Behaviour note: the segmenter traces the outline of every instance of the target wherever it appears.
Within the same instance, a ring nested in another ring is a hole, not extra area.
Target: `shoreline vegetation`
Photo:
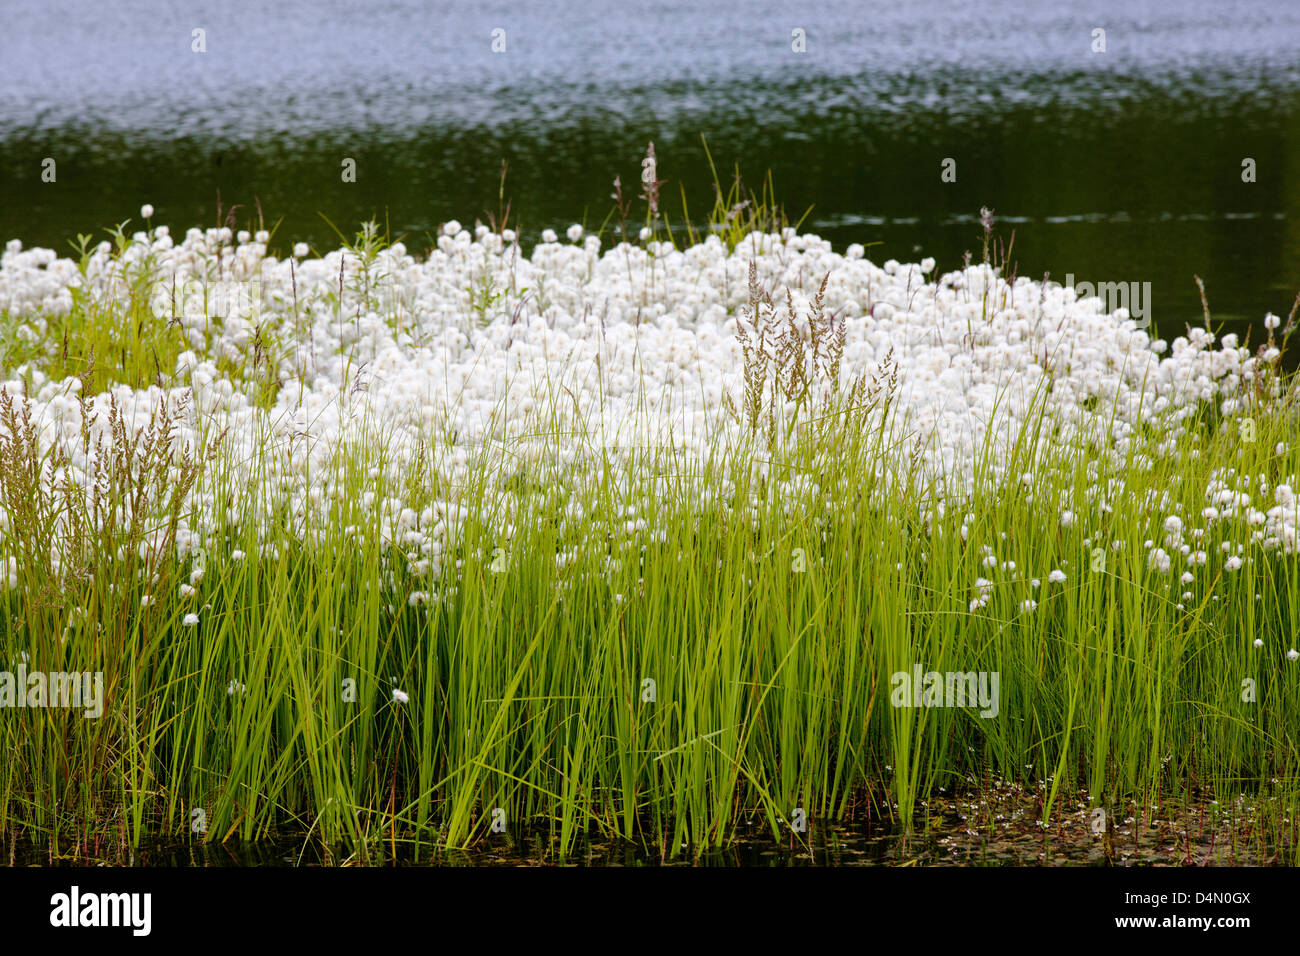
[[[0,840],[88,858],[126,854],[153,841],[255,842],[293,833],[365,864],[540,830],[560,862],[588,835],[699,854],[756,825],[780,841],[803,840],[808,825],[869,817],[924,832],[930,801],[1012,787],[1043,834],[1070,825],[1117,861],[1116,828],[1182,808],[1223,821],[1224,857],[1296,864],[1300,699],[1296,377],[1280,364],[1297,315],[1269,316],[1258,348],[1214,331],[1208,306],[1170,343],[1058,285],[1017,277],[985,211],[982,261],[940,274],[934,262],[873,264],[860,244],[839,252],[785,220],[770,191],[721,190],[706,226],[673,243],[650,148],[643,225],[616,181],[614,211],[594,236],[578,224],[523,253],[504,203],[485,225],[444,224],[421,259],[372,222],[335,250],[270,256],[271,231],[225,225],[174,237],[164,225],[76,243],[76,259],[8,243],[0,267],[0,673]],[[98,676],[100,715],[33,696],[27,674]]]

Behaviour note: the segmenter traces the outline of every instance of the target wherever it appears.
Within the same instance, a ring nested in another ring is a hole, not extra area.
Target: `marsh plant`
[[[186,499],[204,465],[215,457],[218,439],[206,450],[176,449],[175,425],[182,410],[160,403],[143,429],[130,427],[111,397],[104,424],[80,389],[74,399],[81,414],[77,454],[92,457],[85,486],[74,482],[69,454],[61,447],[46,448],[25,399],[0,391],[0,507],[10,565],[8,621],[0,654],[9,664],[20,658],[31,671],[56,672],[77,668],[100,675],[103,697],[113,702],[103,720],[80,721],[52,711],[6,711],[4,726],[4,772],[9,782],[24,781],[22,793],[13,795],[25,815],[57,844],[65,827],[76,830],[75,818],[97,821],[98,839],[139,838],[143,819],[126,794],[154,785],[153,747],[162,732],[165,713],[158,707],[143,707],[158,658],[169,656],[165,633],[178,622],[167,602],[150,597],[171,591],[179,573],[174,560]]]
[[[726,398],[729,408],[739,408],[752,433],[764,426],[767,445],[775,451],[780,429],[789,421],[807,429],[835,416],[864,410],[862,403],[867,391],[865,373],[855,376],[845,395],[841,395],[841,366],[846,336],[842,321],[837,327],[833,316],[826,313],[824,302],[828,273],[811,300],[807,317],[798,316],[791,291],[786,289],[786,310],[779,318],[770,292],[761,286],[754,263],[749,268],[749,310],[735,328],[743,360],[743,395],[739,403],[728,394]],[[810,422],[804,412],[814,406],[819,415]],[[848,400],[844,407],[836,407],[838,397]]]
[[[1281,318],[1258,351],[1189,326],[1164,359],[1162,345],[1069,292],[972,266],[929,281],[933,268],[864,259],[792,230],[709,237],[683,250],[653,239],[599,255],[580,230],[570,245],[543,243],[530,261],[500,234],[445,225],[436,257],[410,262],[402,243],[363,231],[359,244],[262,266],[269,312],[248,329],[231,320],[182,331],[167,388],[138,383],[132,351],[99,350],[82,378],[52,378],[53,357],[35,342],[0,394],[0,658],[52,671],[104,673],[102,718],[0,709],[0,835],[80,858],[124,858],[150,839],[251,842],[289,830],[318,842],[337,860],[376,861],[545,833],[566,859],[586,834],[637,841],[670,854],[724,845],[743,829],[764,826],[775,838],[806,840],[806,828],[833,819],[925,829],[931,798],[996,780],[1035,794],[1034,813],[1045,827],[1082,791],[1095,808],[1129,807],[1139,816],[1250,797],[1252,825],[1224,830],[1224,858],[1239,852],[1295,864],[1300,658],[1292,633],[1300,609],[1295,377],[1281,370]],[[997,709],[891,704],[891,674],[998,674]],[[195,233],[176,252],[147,233],[160,276],[265,261],[265,238]],[[11,248],[12,285],[110,270],[112,254],[84,271]],[[506,296],[480,327],[465,291],[477,270]],[[9,319],[50,323],[60,292],[11,303]],[[103,285],[103,312],[133,307],[148,282]],[[654,244],[655,296],[642,279]],[[391,323],[372,311],[391,292]]]

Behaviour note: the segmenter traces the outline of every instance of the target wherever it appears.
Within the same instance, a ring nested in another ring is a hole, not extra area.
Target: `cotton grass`
[[[386,839],[465,846],[484,836],[487,807],[550,829],[562,856],[585,830],[672,846],[725,842],[740,812],[780,829],[794,807],[837,818],[870,803],[908,827],[932,788],[999,772],[1024,785],[1046,768],[1045,821],[1061,786],[1081,786],[1101,803],[1212,791],[1226,799],[1244,781],[1280,780],[1258,839],[1289,848],[1300,710],[1287,617],[1299,605],[1293,387],[1270,356],[1198,327],[1165,341],[1057,285],[1001,278],[988,263],[936,275],[934,261],[878,263],[791,228],[677,247],[650,234],[612,248],[576,225],[526,251],[514,233],[445,223],[425,257],[367,230],[346,248],[276,259],[262,230],[190,229],[179,242],[160,226],[72,261],[10,242],[0,260],[0,312],[30,332],[30,355],[6,373],[0,535],[8,618],[33,623],[0,628],[0,655],[60,653],[109,677],[113,721],[65,728],[48,750],[22,716],[0,727],[9,761],[0,771],[0,826],[59,837],[46,806],[83,821],[129,820],[129,841],[187,830],[188,808],[207,807],[210,832],[256,839],[301,819],[372,860]],[[955,709],[899,710],[888,703],[889,675],[914,667],[999,674],[1007,698],[996,721]],[[92,318],[114,310],[157,322],[158,368],[129,346],[114,379],[84,380],[51,344],[75,324],[112,339]],[[93,642],[63,614],[26,613],[65,590],[105,632]],[[1266,691],[1243,701],[1242,674]],[[152,451],[135,462],[124,450],[137,440]],[[1248,414],[1258,435],[1244,442],[1239,420]]]

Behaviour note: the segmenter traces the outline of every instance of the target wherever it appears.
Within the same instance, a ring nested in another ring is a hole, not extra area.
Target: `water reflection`
[[[757,818],[742,821],[723,848],[681,844],[675,853],[664,841],[634,842],[586,834],[563,862],[571,866],[694,866],[717,867],[884,866],[1235,866],[1296,865],[1288,826],[1275,831],[1268,824],[1286,809],[1270,799],[1145,806],[1132,803],[1113,809],[1113,819],[1098,815],[1086,793],[1062,794],[1045,813],[1047,789],[996,781],[979,793],[939,796],[921,803],[911,833],[904,833],[895,821],[859,811],[840,823],[810,821],[806,831],[776,839]],[[363,865],[516,867],[558,865],[557,836],[533,828],[520,836],[488,835],[469,849],[446,849],[384,834],[366,854],[325,847],[317,839],[283,833],[252,843],[150,843],[134,853],[122,848],[67,853],[53,858],[27,844],[19,844],[14,861],[19,865],[127,865],[153,867],[262,867]]]

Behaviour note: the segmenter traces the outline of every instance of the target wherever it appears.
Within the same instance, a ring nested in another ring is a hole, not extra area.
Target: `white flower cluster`
[[[1054,446],[1099,447],[1122,462],[1142,435],[1155,435],[1142,454],[1174,454],[1186,420],[1204,403],[1231,401],[1247,388],[1269,387],[1268,368],[1230,335],[1221,342],[1198,328],[1168,344],[1153,341],[1123,313],[1105,314],[1096,298],[1080,301],[1073,290],[1020,278],[1009,284],[984,265],[936,276],[933,262],[874,264],[855,246],[842,255],[814,234],[750,235],[731,252],[716,235],[684,250],[648,239],[602,252],[600,239],[573,225],[561,238],[550,229],[527,257],[515,236],[449,222],[421,262],[399,242],[369,253],[340,249],[314,259],[300,242],[283,261],[268,255],[266,234],[192,229],[177,243],[163,225],[136,234],[120,255],[105,241],[91,252],[83,268],[51,251],[9,242],[0,261],[0,307],[40,342],[52,317],[69,314],[77,288],[89,296],[125,298],[131,270],[155,269],[156,314],[174,318],[188,347],[178,356],[174,388],[112,389],[127,422],[141,429],[159,400],[191,402],[173,445],[178,450],[225,430],[227,462],[262,460],[243,503],[201,492],[179,547],[184,553],[212,522],[254,519],[256,509],[285,506],[298,526],[309,512],[325,513],[342,499],[344,452],[385,433],[396,468],[434,443],[433,465],[443,482],[462,483],[505,448],[521,470],[501,478],[515,481],[546,453],[571,462],[579,451],[536,439],[539,422],[626,453],[660,446],[700,456],[746,425],[726,410],[744,391],[744,361],[735,333],[747,316],[751,263],[759,284],[784,306],[788,289],[804,335],[813,297],[826,276],[824,310],[844,338],[839,387],[887,368],[897,379],[889,411],[920,450],[921,474],[942,474],[954,491],[968,481],[985,450],[1011,448],[1023,424],[1042,402],[1057,427]],[[81,447],[77,380],[49,381],[34,362],[0,387],[21,396],[23,375],[34,383],[29,405],[44,445],[63,444],[76,480],[88,481],[96,439],[106,431],[108,394],[96,396],[91,448]],[[378,481],[359,504],[423,572],[435,573],[462,516],[446,502],[417,514]],[[1282,484],[1258,531],[1288,553],[1297,550],[1297,498]],[[1236,494],[1211,503],[1218,515],[1249,510],[1249,499]],[[276,387],[270,407],[258,399],[268,367]],[[1157,548],[1150,564],[1166,573],[1171,555]],[[1059,513],[1062,528],[1073,527],[1077,506]],[[981,585],[972,607],[988,602]]]

